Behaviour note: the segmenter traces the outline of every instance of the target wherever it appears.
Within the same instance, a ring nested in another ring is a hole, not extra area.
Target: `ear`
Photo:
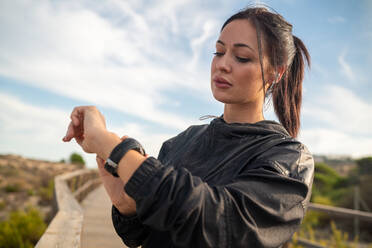
[[[274,72],[274,76],[273,83],[277,83],[281,80],[283,75],[285,71],[285,66],[280,66],[279,68],[278,66]]]
[[[286,67],[284,66],[280,66],[275,69],[274,67],[273,69],[269,71],[269,77],[267,82],[265,86],[265,91],[266,91],[275,84],[279,82],[281,80],[284,73],[286,69]]]
[[[271,86],[273,84],[277,83],[281,80],[283,75],[285,71],[285,66],[278,66],[280,67],[272,68],[269,70],[267,76],[268,74],[267,82],[266,80],[267,87]]]

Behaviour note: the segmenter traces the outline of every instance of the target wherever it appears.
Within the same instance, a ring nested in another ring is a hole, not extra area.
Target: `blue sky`
[[[141,141],[149,154],[156,156],[162,142],[178,133],[190,125],[208,123],[197,119],[204,114],[221,115],[224,106],[213,99],[210,89],[210,63],[221,25],[231,14],[253,2],[243,1],[224,1],[162,0],[156,1],[120,0],[44,0],[38,1],[24,0],[0,1],[0,153],[15,153],[28,157],[55,160],[66,158],[74,151],[83,153],[75,143],[61,143],[69,121],[69,113],[75,105],[97,105],[106,117],[108,128],[120,135],[129,135]],[[358,157],[372,154],[372,92],[371,88],[372,48],[372,1],[332,1],[278,0],[274,1],[263,1],[285,17],[294,26],[293,33],[304,41],[312,57],[312,69],[307,73],[304,86],[302,126],[299,138],[315,154],[349,155]],[[94,155],[83,155],[90,167],[94,167]],[[269,107],[265,114],[266,119],[276,119]]]

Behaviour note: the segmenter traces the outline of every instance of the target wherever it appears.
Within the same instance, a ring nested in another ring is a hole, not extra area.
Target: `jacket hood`
[[[254,123],[226,123],[223,116],[213,119],[209,125],[208,129],[212,131],[214,136],[222,136],[226,138],[242,138],[245,136],[251,136],[249,135],[258,136],[263,136],[275,134],[280,135],[291,137],[285,128],[279,123],[275,121],[269,120],[264,120]]]

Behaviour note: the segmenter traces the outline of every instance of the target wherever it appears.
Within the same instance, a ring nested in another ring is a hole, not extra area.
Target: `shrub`
[[[289,245],[290,248],[298,248],[303,247],[298,244],[298,237],[301,237],[311,241],[319,244],[325,247],[332,248],[354,248],[358,247],[358,238],[355,238],[353,242],[350,242],[348,238],[349,237],[348,233],[342,231],[338,229],[337,228],[334,222],[333,221],[330,223],[331,235],[329,239],[330,240],[318,239],[317,240],[314,229],[310,225],[302,226],[299,232],[294,235],[290,244]]]
[[[361,175],[366,174],[372,174],[372,157],[367,157],[363,158],[356,160],[356,162],[358,166],[359,172]]]
[[[41,203],[44,204],[50,204],[53,199],[54,191],[54,179],[50,179],[48,182],[48,185],[45,187],[43,187],[43,186],[39,188],[38,193],[41,198]]]
[[[0,223],[0,248],[30,248],[34,246],[40,238],[46,229],[46,225],[40,215],[37,209],[33,208],[29,208],[26,212],[18,211],[13,211],[10,215],[9,219],[5,221]]]
[[[28,196],[32,196],[36,194],[35,193],[33,189],[28,189],[27,192]]]
[[[9,184],[4,187],[5,192],[10,193],[18,192],[21,191],[21,187],[20,184]]]
[[[85,162],[81,155],[80,155],[76,153],[72,153],[70,156],[69,160],[71,161],[69,162],[75,164],[80,165],[81,168],[84,168],[85,166]]]

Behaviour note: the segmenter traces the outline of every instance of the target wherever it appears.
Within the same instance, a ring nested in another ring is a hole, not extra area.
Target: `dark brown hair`
[[[292,25],[285,20],[282,16],[277,13],[273,13],[264,7],[249,7],[231,16],[222,26],[221,32],[226,25],[235,20],[242,19],[247,19],[256,27],[259,56],[261,67],[263,86],[265,97],[271,93],[275,112],[278,118],[281,123],[292,137],[297,137],[300,126],[300,113],[302,98],[302,84],[304,77],[305,61],[310,67],[310,56],[303,42],[298,38],[292,34]],[[262,43],[265,45],[265,50],[268,54],[270,66],[277,72],[279,68],[285,68],[285,72],[278,82],[265,82],[263,63]],[[268,93],[264,91],[266,83],[271,83]],[[263,43],[261,37],[263,37]]]

